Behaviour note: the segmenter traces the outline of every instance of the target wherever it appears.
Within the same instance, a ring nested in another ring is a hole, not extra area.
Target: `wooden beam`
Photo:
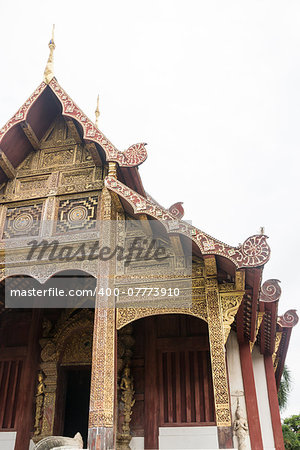
[[[40,148],[40,142],[32,128],[28,122],[24,121],[20,123],[20,125],[24,133],[35,151],[38,151]]]
[[[181,236],[177,235],[170,234],[169,237],[170,241],[175,252],[176,256],[184,256],[184,253],[180,237]]]
[[[261,430],[260,422],[257,399],[256,394],[256,389],[254,377],[253,366],[249,343],[245,342],[239,344],[241,367],[243,380],[245,399],[247,412],[249,431],[251,446],[251,450],[259,450],[263,449],[262,435]]]
[[[278,401],[276,384],[273,363],[271,355],[265,355],[264,358],[266,376],[268,395],[271,417],[273,432],[275,446],[276,450],[284,450],[284,444],[282,430]]]
[[[76,143],[81,143],[82,141],[81,137],[76,126],[74,122],[71,117],[64,116],[68,129],[74,139],[75,139]]]
[[[262,268],[255,268],[253,269],[254,273],[253,284],[252,305],[251,327],[250,332],[250,339],[253,343],[255,336],[256,331],[257,315],[257,303],[258,305],[260,291],[262,275]]]
[[[0,359],[1,361],[8,360],[16,360],[25,358],[27,354],[27,347],[23,346],[19,346],[21,347],[8,347],[0,348]]]
[[[138,218],[141,222],[141,223],[143,230],[147,236],[151,236],[153,234],[150,223],[149,222],[148,218],[146,214],[140,214],[136,216],[138,217]]]
[[[91,155],[96,166],[101,166],[102,164],[101,158],[98,151],[96,146],[94,142],[90,142],[86,143],[86,146],[91,154]]]
[[[16,175],[16,171],[15,169],[3,151],[0,148],[0,167],[9,179],[13,179]]]

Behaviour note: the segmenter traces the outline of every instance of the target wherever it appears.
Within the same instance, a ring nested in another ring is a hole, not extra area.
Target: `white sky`
[[[184,201],[185,219],[191,219],[194,225],[229,244],[236,245],[265,226],[273,256],[264,271],[264,279],[280,278],[283,292],[279,305],[279,313],[299,306],[299,191],[300,51],[300,1],[188,0],[130,0],[80,1],[2,0],[0,7],[1,22],[0,35],[0,127],[8,120],[41,82],[48,53],[47,45],[51,35],[52,22],[56,24],[55,74],[61,85],[88,116],[93,119],[97,94],[100,93],[100,128],[121,151],[138,142],[148,142],[148,159],[140,169],[146,190],[163,205],[168,207],[177,201]],[[299,413],[300,395],[299,324],[293,331],[287,362],[294,380],[294,387],[285,416]]]

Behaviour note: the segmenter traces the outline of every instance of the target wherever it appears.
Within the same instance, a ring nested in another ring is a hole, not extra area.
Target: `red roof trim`
[[[44,82],[43,81],[29,98],[21,107],[17,112],[5,125],[0,131],[0,143],[9,131],[17,124],[26,120],[29,111],[31,107],[45,90],[47,86],[49,86],[61,104],[62,106],[62,114],[72,118],[78,122],[82,126],[84,139],[98,143],[103,149],[106,155],[106,160],[116,162],[122,167],[136,167],[145,161],[147,157],[147,153],[145,147],[146,143],[139,143],[131,146],[123,152],[119,151],[81,110],[72,100],[59,84],[54,77],[48,85]]]
[[[256,267],[264,265],[270,259],[270,248],[266,241],[267,237],[264,235],[256,235],[249,237],[240,247],[232,247],[217,240],[188,223],[178,219],[167,210],[163,209],[157,204],[152,202],[149,198],[145,198],[116,179],[112,177],[106,177],[105,184],[109,189],[119,195],[132,206],[135,214],[146,214],[153,217],[161,222],[169,233],[178,233],[186,236],[194,241],[200,249],[202,255],[211,254],[223,256],[233,262],[237,268]]]

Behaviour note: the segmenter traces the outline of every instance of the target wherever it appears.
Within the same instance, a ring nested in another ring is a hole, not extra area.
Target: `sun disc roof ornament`
[[[44,73],[44,82],[48,85],[53,78],[54,76],[54,49],[55,51],[54,33],[55,25],[53,25],[52,32],[52,37],[48,45],[50,50],[50,52]]]

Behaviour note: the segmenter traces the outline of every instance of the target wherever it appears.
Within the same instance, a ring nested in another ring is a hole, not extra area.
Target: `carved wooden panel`
[[[0,201],[4,202],[17,201],[24,199],[44,197],[50,195],[60,195],[75,192],[82,192],[102,189],[103,185],[103,170],[100,156],[98,154],[96,147],[92,149],[82,141],[74,123],[68,125],[63,117],[59,117],[51,126],[39,144],[39,148],[31,153],[27,157],[16,170],[16,177],[6,183],[2,189],[0,195]]]
[[[20,237],[27,236],[38,236],[40,228],[40,222],[42,215],[43,206],[42,202],[38,202],[31,205],[25,204],[21,206],[12,206],[8,207],[6,213],[6,217],[3,236],[4,239]]]
[[[82,197],[78,199],[70,198],[59,200],[56,229],[56,234],[69,232],[72,231],[77,231],[90,230],[95,228],[96,224],[98,201],[98,196]]]

